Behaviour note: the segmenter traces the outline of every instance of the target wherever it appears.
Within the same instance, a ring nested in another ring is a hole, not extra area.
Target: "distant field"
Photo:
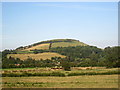
[[[39,88],[118,88],[118,75],[92,75],[94,76],[90,75],[88,76],[84,75],[86,76],[79,76],[63,77],[3,77],[2,80],[3,84],[2,87],[25,87],[34,88],[32,87],[36,88],[34,87]]]
[[[16,58],[20,58],[21,60],[25,60],[30,57],[31,58],[37,60],[44,59],[42,60],[47,59],[51,59],[51,57],[62,57],[62,58],[66,57],[57,53],[45,52],[47,53],[43,53],[33,54],[9,54],[7,55],[8,59],[10,56]]]
[[[60,42],[54,43],[52,44],[52,48],[57,47],[63,47],[76,46],[86,46],[86,44],[79,42],[74,41],[72,42]]]
[[[28,50],[41,49],[49,49],[49,43],[45,43],[47,44],[40,44],[27,49],[22,50],[24,51]]]

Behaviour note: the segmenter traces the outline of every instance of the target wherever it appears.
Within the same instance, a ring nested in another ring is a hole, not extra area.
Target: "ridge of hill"
[[[45,50],[43,49],[47,49],[59,47],[63,47],[76,46],[86,46],[88,45],[84,43],[79,41],[80,40],[70,39],[55,39],[51,40],[43,41],[36,43],[23,47],[20,47],[15,50],[17,50],[28,51],[37,49],[37,50],[41,49]]]

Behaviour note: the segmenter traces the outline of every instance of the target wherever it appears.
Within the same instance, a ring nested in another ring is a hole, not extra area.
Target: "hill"
[[[59,47],[63,47],[76,46],[86,46],[88,45],[84,43],[79,41],[80,40],[70,39],[52,39],[54,40],[49,40],[36,43],[34,43],[34,44],[23,47],[20,47],[15,50],[24,51],[28,51],[38,49],[36,50],[44,49],[42,50],[53,48]]]
[[[11,55],[11,57],[16,58],[20,58],[21,60],[25,60],[30,57],[31,58],[37,60],[43,59],[43,60],[47,59],[51,59],[51,57],[59,57],[63,58],[68,54],[60,55],[63,53],[58,52],[56,52],[60,50],[57,49],[57,50],[54,49],[57,48],[59,48],[60,46],[61,50],[64,50],[65,47],[69,47],[73,46],[71,47],[84,46],[88,46],[88,45],[84,43],[79,41],[80,40],[70,39],[52,39],[54,40],[49,40],[36,43],[34,43],[34,44],[23,47],[20,47],[16,49],[16,53],[11,54],[13,53],[7,55],[8,59]]]
[[[54,40],[50,40],[37,43],[28,46],[22,47],[20,47],[15,50],[4,50],[2,53],[2,63],[4,68],[14,67],[18,67],[14,65],[17,64],[21,64],[20,68],[21,67],[32,67],[30,66],[36,67],[36,63],[38,67],[50,67],[66,63],[71,64],[69,65],[77,67],[82,66],[83,67],[94,66],[98,66],[113,67],[117,67],[119,66],[118,55],[118,50],[120,47],[116,46],[117,47],[107,47],[104,49],[98,48],[95,46],[90,46],[81,42],[77,40],[69,39],[58,39]],[[48,49],[44,49],[42,48],[46,46],[47,48]],[[39,60],[42,59],[44,60]],[[41,47],[42,49],[40,49]],[[65,57],[67,58],[64,58]],[[30,59],[31,58],[33,59]],[[28,60],[25,60],[26,59]]]

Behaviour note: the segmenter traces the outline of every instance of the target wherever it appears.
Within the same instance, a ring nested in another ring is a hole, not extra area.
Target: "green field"
[[[85,76],[79,76],[63,77],[3,77],[3,86],[1,87],[25,87],[23,88],[27,87],[31,88],[35,87],[34,88],[36,87],[37,88],[44,88],[42,87],[47,88],[118,88],[118,75],[92,75],[94,76],[90,75],[89,76],[83,75]]]
[[[81,42],[74,41],[72,42],[60,42],[54,43],[52,44],[52,48],[59,47],[63,47],[76,46],[84,46],[88,45]]]
[[[22,50],[22,51],[30,51],[30,50],[35,50],[35,49],[49,49],[49,45],[51,44],[49,42],[54,42],[52,43],[51,48],[56,48],[56,47],[69,47],[69,46],[87,46],[88,45],[82,42],[79,42],[80,41],[72,40],[73,41],[65,42],[64,39],[62,40],[62,39],[58,39],[58,40],[51,40],[51,41],[47,41],[45,43],[37,44],[38,45],[32,46],[33,47],[27,48]],[[60,41],[60,42],[55,42],[55,41]],[[65,39],[66,40],[66,39]],[[20,51],[21,51],[21,50]]]
[[[117,88],[118,86],[118,74],[116,73],[114,73],[118,71],[118,68],[110,68],[108,69],[104,67],[73,67],[72,66],[71,71],[57,70],[55,70],[51,68],[22,68],[4,69],[2,70],[2,74],[4,74],[2,78],[2,87],[21,87],[26,88],[24,87],[35,88]],[[4,77],[5,74],[15,75],[19,75],[20,73],[22,74],[26,74],[25,76],[7,76]],[[83,75],[83,73],[86,73],[86,75]],[[74,76],[69,76],[71,74]],[[72,73],[77,73],[77,75],[75,74]],[[97,75],[95,74],[94,73],[97,73]],[[93,74],[91,75],[92,72]],[[28,73],[28,76],[26,76],[27,75]]]

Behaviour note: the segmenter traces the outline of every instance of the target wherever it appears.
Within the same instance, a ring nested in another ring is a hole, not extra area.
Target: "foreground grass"
[[[2,80],[3,84],[2,87],[25,87],[23,88],[27,87],[32,88],[32,87],[41,88],[39,87],[44,88],[42,87],[47,88],[118,88],[118,75],[85,75],[83,76],[78,76],[62,77],[3,77]]]
[[[27,68],[19,69],[21,68],[11,69],[4,69],[2,75],[2,77],[20,77],[35,76],[57,76],[61,77],[66,76],[73,76],[88,75],[107,75],[120,74],[120,70],[119,73],[117,68],[105,69],[107,68],[101,68],[97,67],[96,69],[92,68],[94,69],[86,69],[78,70],[79,68],[80,67],[76,68],[74,70],[74,68],[70,71],[59,70],[55,70],[50,68]]]

